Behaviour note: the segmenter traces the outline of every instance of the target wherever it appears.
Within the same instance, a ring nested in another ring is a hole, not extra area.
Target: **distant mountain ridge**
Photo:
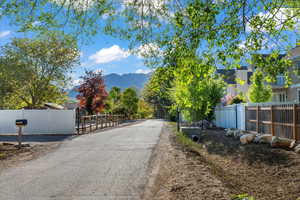
[[[121,90],[123,90],[130,87],[136,88],[138,91],[142,90],[145,84],[149,79],[151,75],[151,73],[146,74],[140,73],[132,73],[124,74],[120,75],[120,74],[113,73],[111,74],[110,74],[103,76],[106,88],[107,92],[108,91],[113,87],[115,86],[121,88]],[[71,98],[76,98],[77,94],[76,88],[78,88],[78,86],[75,86],[74,88],[69,91],[69,95],[67,95]]]

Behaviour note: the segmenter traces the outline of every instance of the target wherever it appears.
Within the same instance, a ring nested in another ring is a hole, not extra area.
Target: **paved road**
[[[48,154],[38,159],[27,162],[17,167],[2,171],[0,175],[0,200],[72,200],[96,200],[125,199],[132,200],[139,199],[147,180],[146,181],[148,163],[150,159],[152,151],[158,141],[163,122],[156,120],[149,120],[139,124],[111,130],[95,134],[81,136],[69,141],[64,142],[62,146],[54,152]]]

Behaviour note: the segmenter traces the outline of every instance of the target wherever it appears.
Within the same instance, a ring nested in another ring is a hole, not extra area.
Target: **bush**
[[[244,96],[242,95],[237,95],[231,99],[230,100],[228,103],[228,105],[236,104],[245,103],[246,103],[246,100]]]

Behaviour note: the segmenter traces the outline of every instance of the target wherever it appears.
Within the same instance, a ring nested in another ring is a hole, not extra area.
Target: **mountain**
[[[108,91],[113,87],[115,86],[120,88],[123,90],[130,87],[134,87],[135,88],[139,91],[143,88],[146,82],[147,82],[151,75],[151,73],[146,74],[138,73],[132,73],[124,74],[120,75],[115,73],[111,73],[113,74],[110,74],[103,76],[106,87],[107,92]],[[71,98],[75,98],[77,94],[76,89],[79,86],[75,86],[74,88],[69,91],[69,95],[67,95]]]
[[[127,88],[132,87],[136,88],[137,90],[141,90],[144,86],[145,84],[148,80],[151,75],[151,73],[146,74],[138,73],[130,73],[121,75],[113,73],[114,74],[109,74],[104,76],[105,86],[106,84],[106,90],[108,91],[113,87],[115,86],[120,88],[123,90]]]

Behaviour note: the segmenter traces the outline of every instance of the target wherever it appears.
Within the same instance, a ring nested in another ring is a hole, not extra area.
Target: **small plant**
[[[244,95],[242,94],[244,93],[241,93],[235,96],[226,103],[229,105],[235,104],[246,103],[246,99]]]
[[[254,200],[256,199],[252,196],[247,195],[249,194],[238,194],[240,195],[235,195],[230,199],[233,200]]]

